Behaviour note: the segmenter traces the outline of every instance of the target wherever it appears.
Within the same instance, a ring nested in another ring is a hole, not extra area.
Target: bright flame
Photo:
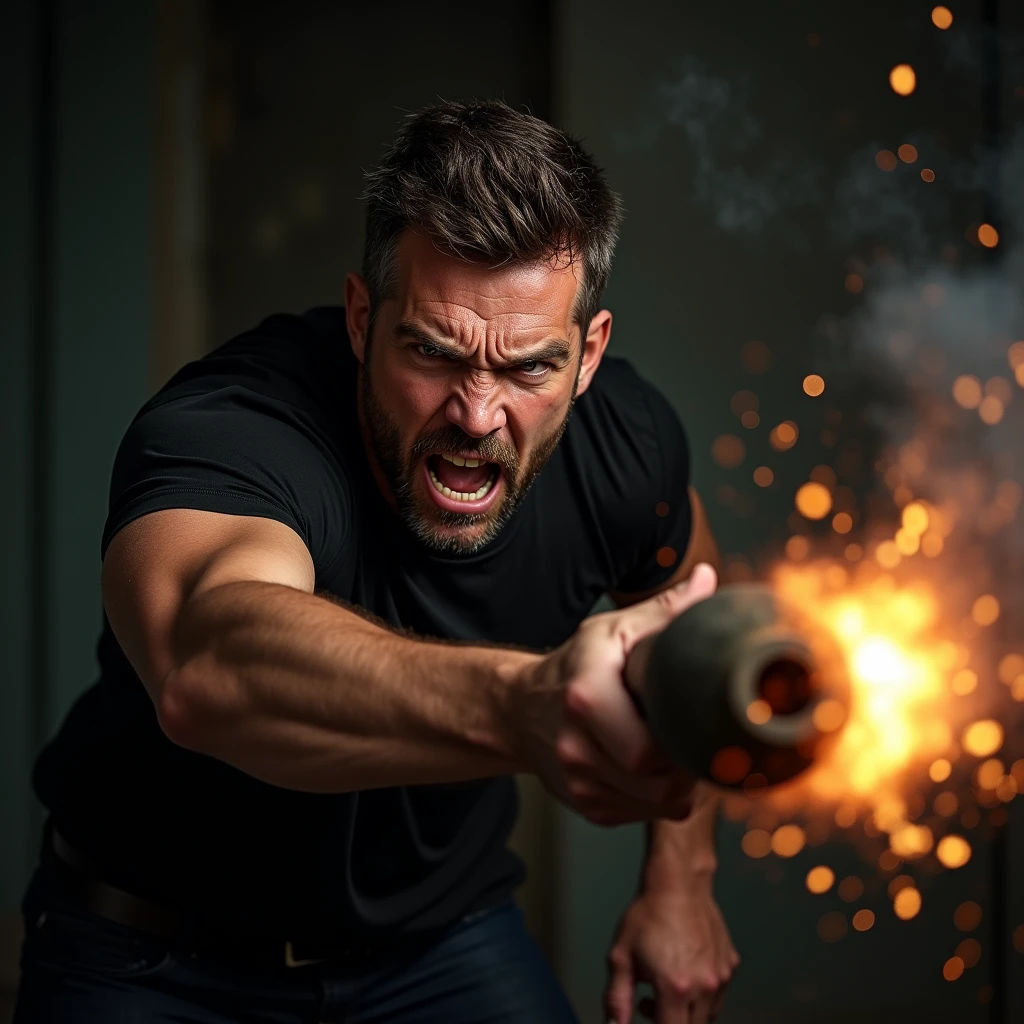
[[[902,860],[923,857],[933,849],[936,838],[926,826],[914,824],[903,790],[911,770],[930,771],[936,782],[949,777],[953,735],[948,722],[949,680],[962,663],[957,645],[941,641],[938,600],[923,584],[899,586],[885,573],[867,581],[847,581],[840,587],[829,587],[826,565],[816,562],[780,567],[774,581],[781,599],[819,621],[838,642],[850,676],[851,696],[848,717],[833,746],[798,785],[816,799],[868,809],[873,827],[889,836],[891,851]],[[903,528],[913,532],[929,527],[930,515],[924,506],[907,506]],[[992,745],[992,737],[980,734],[977,749]]]

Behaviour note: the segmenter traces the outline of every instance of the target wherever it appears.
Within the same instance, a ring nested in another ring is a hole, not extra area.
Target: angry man
[[[105,622],[99,645],[100,678],[75,706],[36,766],[35,785],[48,814],[40,864],[25,899],[26,936],[16,1024],[392,1022],[570,1022],[574,1015],[512,901],[524,869],[506,845],[516,816],[515,773],[533,773],[566,806],[600,825],[648,822],[648,847],[641,882],[609,952],[608,1019],[627,1024],[642,980],[654,990],[642,1010],[661,1024],[706,1024],[738,960],[712,895],[714,799],[660,755],[623,682],[629,649],[714,589],[716,550],[690,479],[686,437],[668,401],[623,360],[606,356],[613,316],[600,306],[620,222],[620,203],[581,144],[538,119],[492,102],[436,105],[408,118],[379,167],[367,175],[364,265],[345,279],[344,306],[273,317],[181,370],[135,417],[116,455],[102,545]],[[618,610],[587,614],[608,593]]]

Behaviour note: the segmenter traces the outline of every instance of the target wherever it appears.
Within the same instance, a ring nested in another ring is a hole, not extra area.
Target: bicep
[[[697,492],[691,485],[688,489],[690,509],[690,534],[686,550],[675,571],[667,580],[655,587],[641,593],[628,593],[614,590],[609,595],[617,606],[624,607],[641,601],[688,578],[697,564],[704,562],[711,564],[716,570],[720,571],[720,557],[717,545],[709,525],[703,503]]]
[[[103,563],[103,601],[108,620],[121,648],[153,698],[157,698],[161,682],[175,666],[173,638],[178,619],[190,599],[218,585],[244,581],[275,583],[312,593],[315,582],[314,564],[305,543],[293,529],[276,520],[187,509],[167,509],[144,515],[125,526],[111,539]]]

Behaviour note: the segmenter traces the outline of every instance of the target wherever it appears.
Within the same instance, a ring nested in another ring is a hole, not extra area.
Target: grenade
[[[675,618],[665,630],[639,643],[626,662],[626,681],[658,745],[671,760],[702,778],[726,787],[777,785],[796,777],[818,759],[836,735],[849,709],[849,684],[842,653],[827,630],[761,584],[725,585]]]

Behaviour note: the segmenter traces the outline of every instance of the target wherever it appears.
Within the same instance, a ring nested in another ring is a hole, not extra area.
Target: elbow
[[[208,675],[204,685],[203,675],[191,661],[174,669],[166,676],[160,689],[156,705],[158,721],[163,733],[177,746],[200,753],[209,753],[209,742],[211,734],[211,708],[208,694],[209,682]]]

